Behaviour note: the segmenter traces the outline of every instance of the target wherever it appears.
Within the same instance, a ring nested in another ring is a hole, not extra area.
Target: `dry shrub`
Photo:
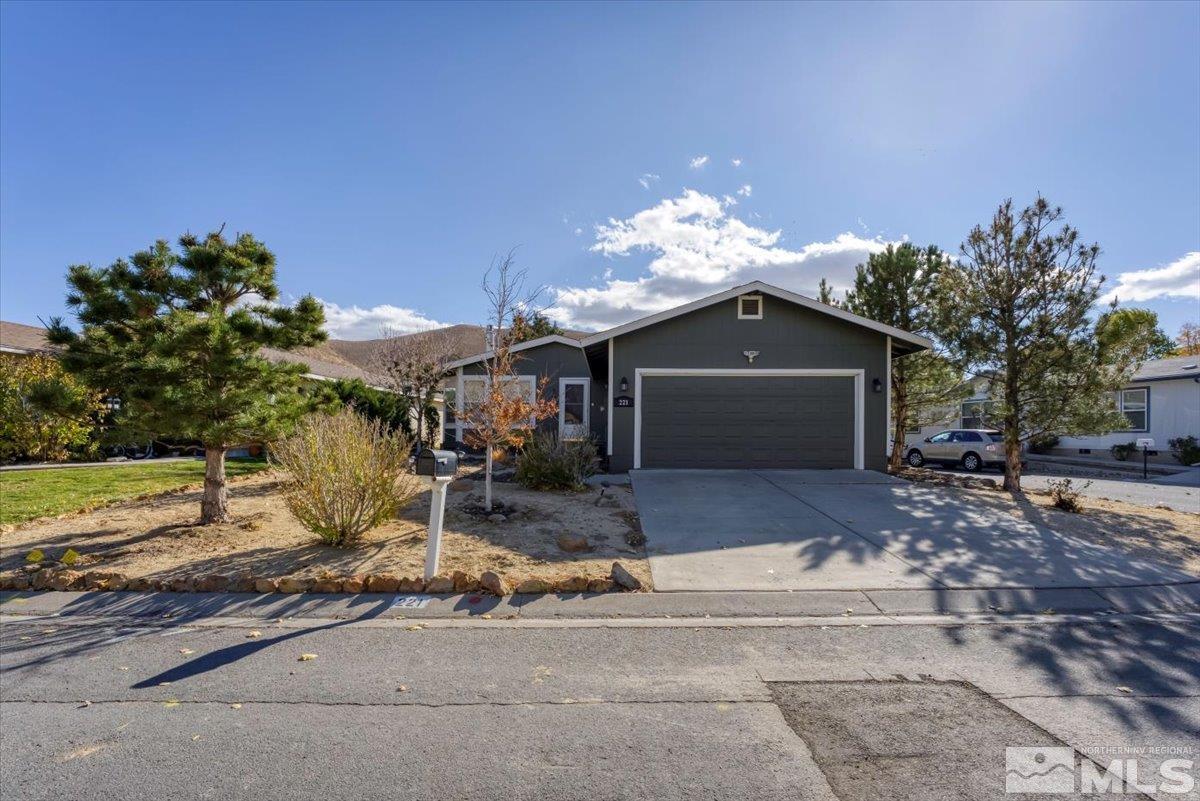
[[[380,421],[372,421],[347,407],[331,415],[314,414],[306,417],[292,434],[272,444],[272,458],[286,473],[282,486],[283,498],[289,509],[305,527],[317,534],[329,545],[347,546],[365,532],[391,518],[417,495],[423,485],[408,467],[413,440],[401,431],[389,432]]]
[[[597,454],[595,443],[591,439],[561,440],[553,432],[539,431],[527,442],[517,459],[515,481],[532,489],[553,489],[578,490],[584,486],[583,480],[594,473]]]
[[[1049,493],[1054,506],[1061,510],[1074,513],[1082,512],[1082,507],[1079,501],[1082,490],[1090,486],[1091,482],[1086,482],[1077,490],[1069,477],[1059,480],[1052,480],[1048,482]]]

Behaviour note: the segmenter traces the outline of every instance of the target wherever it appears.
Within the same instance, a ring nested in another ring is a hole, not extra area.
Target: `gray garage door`
[[[641,467],[650,468],[854,468],[854,379],[850,377],[803,377],[645,376],[642,383]]]

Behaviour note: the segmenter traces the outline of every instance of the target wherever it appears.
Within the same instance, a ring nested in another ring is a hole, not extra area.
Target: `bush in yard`
[[[1184,465],[1192,465],[1200,463],[1200,443],[1195,435],[1189,435],[1170,439],[1168,443],[1172,456]]]
[[[580,489],[583,485],[583,479],[593,474],[597,452],[595,444],[591,439],[563,440],[551,432],[537,432],[526,444],[516,461],[515,481],[532,489]]]
[[[352,407],[361,414],[372,420],[379,420],[390,430],[399,430],[411,435],[412,424],[408,402],[404,397],[367,386],[361,379],[343,380],[334,381],[330,388],[341,404]]]
[[[408,469],[413,440],[402,431],[389,431],[381,421],[368,419],[347,407],[331,415],[314,414],[304,418],[293,433],[274,442],[271,451],[272,459],[287,472],[282,487],[284,499],[290,511],[309,529],[333,546],[347,546],[365,532],[391,518],[414,498],[421,488],[420,480]]]
[[[1131,442],[1113,445],[1110,449],[1110,454],[1119,461],[1126,461],[1137,452],[1136,442]]]
[[[46,355],[18,356],[0,354],[0,462],[23,457],[39,461],[65,461],[72,450],[85,449],[91,444],[97,417],[104,407],[100,394],[65,372],[57,358]]]
[[[1081,491],[1090,485],[1090,481],[1086,482],[1077,489],[1069,478],[1058,480],[1052,480],[1048,482],[1048,487],[1053,504],[1056,508],[1073,513],[1078,513],[1082,511],[1082,507],[1079,501]]]
[[[1059,444],[1060,438],[1055,435],[1041,435],[1030,440],[1028,448],[1031,453],[1038,454],[1046,454]]]

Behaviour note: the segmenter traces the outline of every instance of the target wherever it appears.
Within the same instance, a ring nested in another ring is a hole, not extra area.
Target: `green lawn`
[[[162,492],[203,481],[204,461],[153,463],[104,467],[49,469],[0,472],[0,524],[18,523],[38,517],[62,514],[86,508],[91,508],[149,493]],[[227,476],[234,477],[255,473],[267,467],[265,460],[247,460],[227,461]]]

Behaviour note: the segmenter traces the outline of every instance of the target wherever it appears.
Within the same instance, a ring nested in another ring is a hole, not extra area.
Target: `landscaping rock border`
[[[56,562],[43,564],[31,564],[0,574],[0,590],[85,591],[247,592],[296,594],[300,593],[353,594],[365,592],[451,594],[483,591],[493,595],[553,593],[571,594],[643,590],[643,584],[619,562],[614,562],[609,576],[574,575],[555,581],[532,577],[510,577],[490,569],[479,576],[456,570],[450,576],[438,575],[427,581],[419,577],[401,577],[386,573],[344,576],[326,572],[317,577],[292,575],[255,577],[249,570],[221,574],[213,573],[159,577],[129,577],[117,571],[79,571]]]

